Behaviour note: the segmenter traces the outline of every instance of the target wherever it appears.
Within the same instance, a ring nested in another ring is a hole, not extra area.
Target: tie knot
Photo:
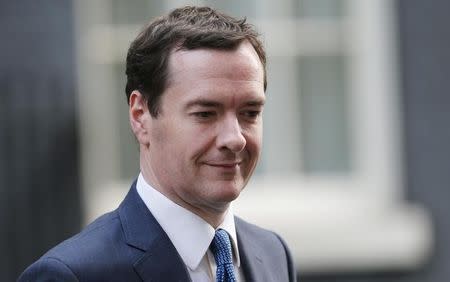
[[[232,261],[232,255],[230,239],[228,233],[222,229],[218,229],[215,233],[215,235],[210,247],[211,250],[214,255],[217,266],[216,273],[216,282],[236,282],[236,278],[234,272],[234,267]]]
[[[228,234],[225,230],[221,229],[218,229],[215,233],[215,235],[210,247],[211,250],[214,255],[216,262],[218,266],[226,264],[232,264],[232,255],[231,244],[230,239]]]

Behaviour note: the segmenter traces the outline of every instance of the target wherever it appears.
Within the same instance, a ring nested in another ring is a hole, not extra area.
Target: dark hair
[[[258,55],[264,70],[264,91],[267,85],[266,72],[266,57],[264,48],[258,34],[252,25],[246,23],[246,18],[239,20],[208,7],[199,7],[187,6],[173,10],[168,15],[157,18],[146,26],[132,43],[128,51],[126,62],[126,68],[127,82],[125,90],[128,103],[132,91],[139,90],[147,101],[148,109],[153,117],[157,117],[159,108],[159,100],[168,83],[168,63],[170,55],[175,48],[188,50],[200,48],[206,48],[232,50],[245,40],[250,42]]]

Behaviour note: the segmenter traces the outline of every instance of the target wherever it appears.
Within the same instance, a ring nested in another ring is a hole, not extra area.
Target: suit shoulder
[[[77,234],[72,237],[65,240],[47,252],[43,257],[53,257],[57,258],[62,257],[66,258],[75,255],[80,254],[80,248],[87,250],[90,248],[95,247],[99,244],[103,244],[107,243],[106,238],[117,235],[117,233],[121,233],[121,225],[116,211],[114,211],[103,215],[87,226]]]
[[[276,233],[272,231],[258,226],[254,224],[248,222],[238,217],[235,217],[236,228],[241,236],[245,236],[247,238],[251,238],[256,242],[264,246],[268,249],[276,250],[284,252],[289,252],[288,248],[284,240]]]
[[[126,244],[121,221],[117,210],[100,217],[85,228],[81,232],[57,245],[46,253],[23,273],[20,281],[132,281],[126,278],[135,276],[132,264],[140,254],[138,250],[131,248]],[[53,277],[58,277],[58,279],[49,279]],[[40,279],[32,279],[37,276]]]
[[[239,241],[239,235],[241,238],[241,243],[246,244],[243,248],[249,251],[257,252],[273,269],[277,269],[270,275],[285,273],[288,279],[272,277],[274,281],[296,281],[296,272],[291,253],[287,245],[280,235],[274,232],[260,227],[256,225],[247,222],[235,216],[235,222]]]
[[[269,239],[274,239],[279,240],[280,237],[274,232],[256,225],[248,222],[236,216],[235,215],[235,220],[236,228],[240,230],[241,232],[245,232],[251,236],[264,237],[268,238]]]
[[[100,217],[81,231],[81,232],[59,244],[50,250],[29,268],[32,270],[24,272],[33,275],[45,273],[59,273],[66,274],[69,269],[78,280],[88,280],[94,277],[100,278],[109,273],[128,273],[133,271],[129,262],[136,258],[136,253],[129,249],[125,242],[123,229],[117,212],[115,211]],[[63,279],[51,280],[54,281],[67,281]]]
[[[79,281],[72,270],[65,264],[59,260],[55,258],[50,257],[46,257],[39,260],[34,263],[27,268],[21,275],[18,279],[17,282],[40,281],[44,282],[47,281],[65,281],[72,282]]]

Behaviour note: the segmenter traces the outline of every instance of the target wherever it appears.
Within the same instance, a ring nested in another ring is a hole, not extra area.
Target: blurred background
[[[437,282],[446,281],[450,275],[450,220],[450,172],[450,131],[445,124],[450,118],[450,17],[450,2],[443,0],[251,0],[245,1],[115,0],[75,1],[40,0],[0,0],[0,214],[0,281],[13,281],[31,263],[60,241],[76,233],[98,215],[117,207],[138,172],[138,149],[128,125],[124,65],[127,48],[142,26],[152,18],[184,4],[210,5],[237,17],[246,17],[262,33],[268,55],[268,85],[264,124],[264,153],[253,179],[234,206],[235,212],[244,218],[281,233],[290,246],[302,281],[422,281]]]

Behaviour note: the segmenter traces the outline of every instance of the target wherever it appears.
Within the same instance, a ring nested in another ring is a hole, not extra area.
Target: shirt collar
[[[156,219],[168,236],[174,246],[177,250],[185,264],[192,270],[195,270],[208,250],[213,238],[215,234],[215,229],[200,217],[188,210],[178,205],[162,194],[147,183],[140,172],[137,182],[136,188],[139,195],[142,199],[147,207]],[[230,236],[234,251],[234,262],[238,268],[240,264],[239,252],[235,227],[234,216],[230,206],[221,225],[218,228],[226,230]]]

